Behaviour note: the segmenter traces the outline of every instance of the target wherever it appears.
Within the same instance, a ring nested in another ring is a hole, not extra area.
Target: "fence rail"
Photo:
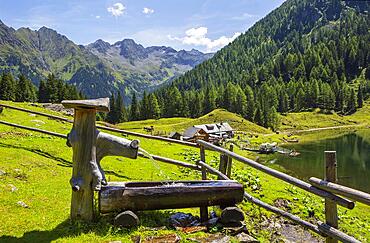
[[[156,136],[129,131],[116,128],[109,127],[100,125],[96,125],[97,128],[109,131],[122,133],[134,136],[141,137],[149,139],[153,139],[167,142],[179,144],[187,146],[195,147],[199,146],[195,143],[184,141],[158,136]],[[67,118],[49,114],[41,112],[34,111],[27,109],[13,106],[4,104],[0,104],[0,107],[3,107],[11,109],[29,113],[38,115],[50,118],[64,121],[69,123],[73,123],[73,120]]]
[[[184,167],[196,170],[202,172],[202,180],[207,179],[206,172],[210,173],[219,177],[219,179],[230,180],[231,168],[231,159],[235,159],[267,174],[303,189],[309,192],[330,200],[331,203],[337,204],[350,209],[353,209],[355,205],[353,201],[335,195],[338,194],[369,205],[370,199],[370,195],[366,193],[358,191],[354,189],[342,186],[332,182],[315,178],[310,178],[310,184],[281,172],[277,171],[253,161],[226,149],[222,148],[198,139],[197,143],[192,143],[171,139],[131,132],[119,129],[102,126],[97,127],[115,132],[124,133],[136,136],[177,143],[184,145],[195,147],[200,147],[200,160],[196,165],[164,157],[156,155],[150,155],[154,160],[165,163]],[[358,240],[344,233],[327,223],[319,222],[315,225],[302,219],[297,216],[276,207],[268,204],[260,200],[245,192],[243,197],[248,201],[288,219],[320,235],[327,237],[327,242],[335,242],[339,240],[343,242],[359,242]],[[220,153],[220,163],[223,162],[227,165],[222,167],[223,173],[207,164],[205,160],[205,148]],[[0,124],[42,133],[63,138],[68,138],[63,134],[25,126],[3,121],[0,121]],[[66,118],[51,115],[44,113],[31,111],[26,109],[0,104],[0,106],[21,111],[27,112],[69,122],[73,122]],[[201,214],[207,214],[206,210],[201,208]],[[146,157],[143,153],[139,153],[139,156]]]

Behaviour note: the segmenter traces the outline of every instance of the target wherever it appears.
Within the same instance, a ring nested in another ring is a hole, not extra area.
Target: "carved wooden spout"
[[[96,162],[102,175],[102,179],[101,184],[106,185],[107,183],[104,171],[101,167],[100,161],[106,156],[121,156],[129,158],[136,159],[138,154],[139,142],[138,140],[132,140],[132,141],[109,134],[102,132],[97,131],[97,136],[96,160]]]

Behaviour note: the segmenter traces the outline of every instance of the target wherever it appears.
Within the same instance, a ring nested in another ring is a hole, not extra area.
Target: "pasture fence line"
[[[262,172],[286,182],[325,199],[325,212],[326,222],[318,222],[315,224],[308,222],[288,212],[266,203],[244,191],[244,199],[265,209],[290,220],[312,231],[325,237],[327,242],[337,242],[338,240],[344,242],[359,242],[359,241],[339,230],[338,225],[337,204],[349,209],[353,209],[355,205],[354,202],[341,196],[370,205],[370,195],[366,193],[347,187],[337,184],[337,163],[335,151],[325,151],[325,180],[312,177],[308,183],[279,171],[270,168],[250,159],[233,152],[233,145],[229,150],[215,145],[202,140],[193,143],[132,132],[124,130],[97,125],[96,127],[114,132],[123,133],[136,136],[170,142],[199,148],[200,159],[196,164],[192,164],[156,155],[150,155],[154,160],[165,163],[192,169],[201,172],[202,180],[207,180],[207,173],[215,175],[221,180],[230,180],[233,162],[231,161],[236,160],[254,168]],[[66,139],[68,139],[67,135],[3,121],[0,121],[1,124]],[[219,168],[216,169],[206,163],[206,149],[220,153],[220,159]],[[66,118],[7,105],[0,104],[3,107],[20,111],[27,112],[73,123],[73,121]],[[208,217],[207,207],[200,207],[200,214],[203,219]],[[146,157],[143,153],[137,154],[142,157]]]

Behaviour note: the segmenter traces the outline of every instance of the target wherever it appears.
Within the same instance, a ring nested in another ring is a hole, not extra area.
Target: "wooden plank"
[[[203,146],[206,148],[226,154],[231,157],[252,167],[265,173],[280,179],[298,187],[312,193],[322,197],[327,198],[338,203],[340,205],[347,208],[352,209],[354,208],[354,202],[344,198],[338,196],[334,194],[315,187],[308,183],[286,174],[276,170],[272,169],[257,162],[244,157],[233,152],[228,151],[228,150],[214,145],[209,143],[202,140],[197,140],[198,144]]]
[[[63,106],[67,108],[86,109],[94,109],[97,111],[105,112],[109,112],[110,108],[109,98],[100,98],[98,99],[78,100],[64,100],[61,102]]]
[[[327,191],[347,197],[355,201],[361,202],[370,206],[370,194],[354,189],[345,186],[319,179],[320,178],[311,177],[309,180],[310,183],[315,186]]]
[[[332,182],[336,183],[337,181],[337,167],[336,152],[334,151],[325,151],[325,180],[329,182]],[[338,227],[338,219],[337,208],[337,204],[331,200],[325,199],[325,212],[326,224],[330,225],[332,227],[337,229]],[[326,243],[337,243],[338,241],[337,239],[330,237],[326,238]]]
[[[228,156],[227,172],[226,175],[230,178],[231,178],[232,170],[232,157]],[[233,152],[234,150],[234,144],[230,144],[229,151]]]

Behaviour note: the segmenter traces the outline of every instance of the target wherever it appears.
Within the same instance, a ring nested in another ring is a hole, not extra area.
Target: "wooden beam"
[[[280,179],[307,191],[327,199],[334,201],[340,205],[347,208],[352,209],[354,208],[354,202],[350,201],[347,199],[338,196],[334,194],[315,187],[308,183],[286,174],[268,167],[261,164],[257,162],[244,157],[233,152],[228,151],[228,150],[214,145],[209,143],[202,140],[197,140],[198,144],[203,146],[206,148],[222,153],[226,154],[231,157],[252,167],[263,172],[272,176]]]
[[[325,151],[325,179],[326,181],[336,183],[337,181],[337,167],[336,152],[334,151]],[[337,229],[338,227],[338,219],[337,208],[337,204],[331,200],[325,199],[325,212],[326,224],[330,225],[332,227]],[[337,239],[330,237],[326,238],[326,243],[337,243],[338,241]]]
[[[176,160],[151,154],[150,156],[155,160],[158,161],[162,162],[179,166],[185,167],[191,169],[197,170],[200,171],[202,170],[200,166]],[[138,156],[145,158],[147,158],[147,156],[140,152],[139,151]]]
[[[1,121],[0,119],[0,124],[1,124],[13,127],[27,130],[41,133],[45,134],[62,138],[67,138],[67,135],[62,134],[45,130],[34,128],[26,126],[20,125],[17,124],[4,121]]]
[[[100,125],[96,125],[96,128],[114,132],[122,133],[134,136],[141,137],[149,139],[153,139],[167,142],[179,144],[187,146],[195,147],[199,147],[196,143],[168,138],[165,137],[155,136],[140,133],[119,129]],[[71,123],[73,123],[73,121],[67,118],[62,117],[45,113],[41,112],[34,111],[27,109],[17,107],[4,104],[0,104],[0,106],[6,107],[7,108],[39,115]]]
[[[355,201],[357,201],[366,204],[370,206],[370,194],[354,189],[345,186],[319,179],[319,178],[312,177],[308,180],[312,185],[336,194],[343,195],[341,196],[347,197]]]

